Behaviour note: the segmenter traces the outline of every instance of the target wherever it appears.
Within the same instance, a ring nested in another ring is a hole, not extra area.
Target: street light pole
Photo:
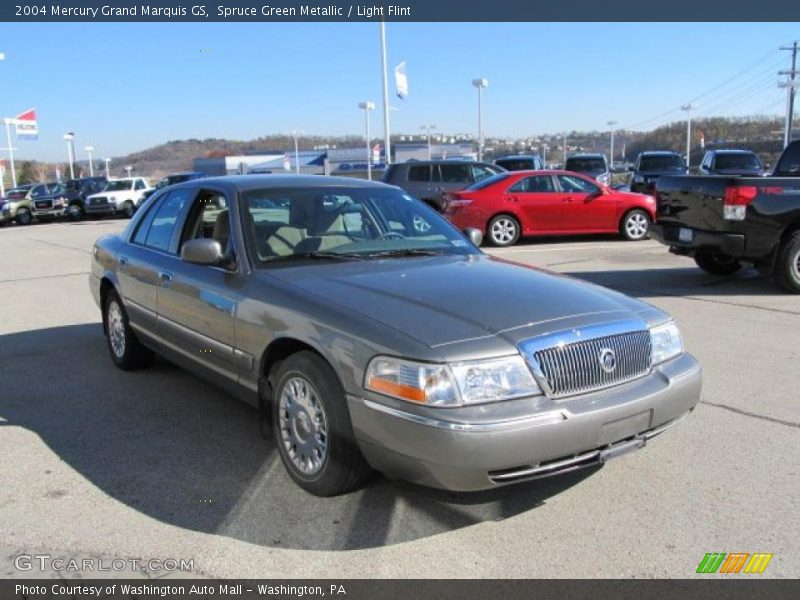
[[[132,168],[134,167],[130,166],[126,166],[125,169],[127,173],[127,177],[130,178],[131,176]]]
[[[426,130],[427,134],[428,157],[428,161],[432,159],[431,138],[431,130],[436,129],[436,125],[432,124],[422,125],[421,128],[422,130]]]
[[[110,167],[109,167],[111,160],[110,158],[106,158],[105,160],[104,158],[105,168],[105,175],[107,179],[110,179]]]
[[[688,169],[690,166],[691,133],[691,110],[695,107],[691,104],[686,104],[681,106],[681,110],[686,111],[687,115],[687,131],[686,154],[686,168]]]
[[[4,118],[3,121],[5,125],[6,130],[9,158],[10,170],[12,182],[12,187],[16,187],[17,183],[15,169],[13,152],[13,148],[11,140],[11,132],[10,127],[14,120],[10,118]]]
[[[292,134],[294,138],[295,156],[295,173],[298,174],[300,173],[299,156],[298,135],[304,133],[303,131],[293,130]]]
[[[375,109],[375,103],[370,101],[366,101],[358,103],[358,107],[364,111],[365,117],[365,132],[367,156],[367,176],[368,180],[372,180],[371,165],[371,154],[370,139],[369,112]]]
[[[617,123],[617,121],[612,120],[607,122],[607,125],[611,128],[610,135],[610,161],[609,168],[613,170],[614,158],[614,127]]]
[[[482,116],[482,90],[488,86],[488,80],[484,78],[477,78],[472,81],[473,86],[477,88],[478,92],[478,135],[479,139],[478,142],[478,161],[482,161],[483,157],[483,148],[484,144]]]
[[[73,146],[74,134],[75,133],[69,132],[63,135],[63,139],[66,141],[67,147],[69,165],[70,173],[70,178],[73,179],[75,178],[74,171],[74,156],[73,152],[74,148]]]
[[[94,177],[93,163],[92,156],[92,152],[94,151],[94,147],[92,146],[87,146],[84,148],[88,155],[89,159],[89,167],[90,177]]]

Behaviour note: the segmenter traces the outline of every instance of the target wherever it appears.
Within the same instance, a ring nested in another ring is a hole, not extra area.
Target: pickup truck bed
[[[772,276],[781,287],[793,293],[800,293],[800,142],[793,142],[784,152],[775,172],[783,176],[759,177],[693,176],[661,177],[656,187],[657,207],[657,223],[651,227],[651,235],[670,248],[673,253],[692,256],[700,267],[713,274],[728,275],[737,271],[743,263],[753,264],[765,275]]]

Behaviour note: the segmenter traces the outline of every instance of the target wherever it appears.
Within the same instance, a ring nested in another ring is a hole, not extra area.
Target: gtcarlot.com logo
[[[54,557],[48,554],[20,554],[15,557],[15,568],[20,571],[30,571],[36,569],[43,571],[70,572],[148,571],[152,573],[178,571],[194,571],[194,559],[175,559],[171,558],[146,560],[135,558],[78,558]]]
[[[737,574],[741,573],[750,574],[763,573],[773,556],[773,553],[706,553],[697,568],[696,572],[703,574],[711,574],[715,573],[726,574]]]

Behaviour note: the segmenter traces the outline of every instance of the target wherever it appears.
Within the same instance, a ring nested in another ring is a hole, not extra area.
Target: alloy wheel
[[[647,217],[641,213],[636,212],[631,214],[626,221],[625,226],[626,231],[630,239],[641,239],[647,234],[649,225]]]
[[[300,376],[294,376],[285,383],[280,391],[279,400],[279,426],[281,441],[285,451],[295,468],[304,476],[314,476],[322,470],[328,455],[328,428],[326,414],[318,393],[310,381]]]
[[[107,325],[109,338],[112,351],[118,359],[122,359],[125,353],[126,347],[126,339],[125,324],[123,318],[122,311],[116,300],[112,300],[109,304],[107,318]]]
[[[493,241],[499,245],[508,245],[514,240],[517,234],[517,226],[511,219],[505,218],[501,218],[494,221],[490,233]]]

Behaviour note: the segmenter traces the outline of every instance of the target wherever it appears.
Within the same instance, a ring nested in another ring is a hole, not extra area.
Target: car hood
[[[747,176],[759,176],[763,173],[762,169],[754,169],[732,168],[729,169],[714,169],[710,171],[709,170],[710,174],[727,175],[736,176],[736,175]]]
[[[514,346],[523,339],[546,332],[567,329],[575,325],[614,321],[635,317],[647,320],[664,321],[666,316],[647,304],[604,288],[564,276],[485,255],[422,257],[339,263],[318,263],[270,269],[264,272],[328,303],[334,303],[405,333],[432,348],[497,337]]]
[[[682,169],[677,170],[658,170],[638,171],[634,174],[646,177],[674,176],[685,175],[685,171]]]

